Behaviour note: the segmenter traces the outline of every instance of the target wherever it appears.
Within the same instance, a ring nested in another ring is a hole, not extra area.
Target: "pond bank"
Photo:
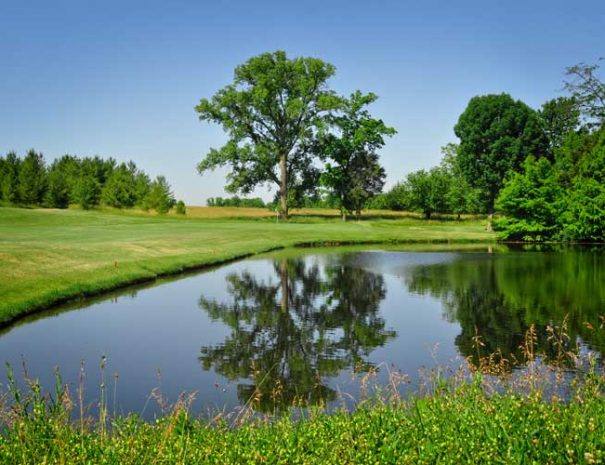
[[[387,220],[340,223],[331,221],[295,222],[276,224],[269,220],[228,220],[180,219],[74,210],[31,210],[0,208],[0,266],[4,272],[0,284],[0,323],[7,324],[23,315],[71,300],[94,295],[137,283],[154,280],[159,277],[221,264],[253,255],[283,248],[310,245],[401,243],[494,243],[496,236],[485,231],[481,220],[427,222],[415,219]]]
[[[510,391],[486,395],[483,376],[475,373],[459,384],[440,384],[430,394],[405,398],[371,397],[351,412],[341,411],[329,415],[319,408],[298,420],[288,416],[251,420],[245,412],[219,413],[211,420],[194,418],[187,412],[187,402],[183,401],[154,422],[145,422],[135,416],[109,418],[106,411],[96,420],[70,420],[70,412],[76,407],[65,393],[58,392],[58,401],[48,403],[37,394],[23,395],[9,416],[3,415],[3,433],[0,437],[0,461],[5,465],[27,463],[89,463],[122,465],[148,463],[180,464],[267,463],[285,464],[396,463],[602,463],[605,458],[605,403],[603,377],[592,376],[577,385],[569,402],[546,398],[538,389],[523,395]],[[29,411],[26,406],[29,401],[34,408]]]

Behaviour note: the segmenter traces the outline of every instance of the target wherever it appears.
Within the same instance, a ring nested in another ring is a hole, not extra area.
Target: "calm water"
[[[59,367],[72,393],[77,390],[81,360],[85,367],[86,402],[94,408],[104,376],[111,411],[136,412],[148,418],[157,412],[157,404],[149,395],[157,387],[168,401],[175,401],[181,391],[197,392],[196,411],[231,409],[248,401],[257,388],[262,394],[259,410],[275,410],[272,394],[278,392],[282,408],[298,397],[312,403],[319,400],[334,401],[341,391],[356,396],[358,385],[353,372],[362,373],[377,365],[383,376],[392,366],[415,377],[419,370],[441,364],[456,364],[459,357],[473,354],[472,339],[477,328],[488,351],[502,350],[506,355],[517,354],[525,331],[535,322],[543,349],[547,350],[545,332],[548,324],[558,324],[568,315],[569,335],[601,353],[605,348],[605,330],[596,331],[605,312],[605,254],[599,250],[551,252],[492,252],[485,249],[470,251],[416,252],[389,250],[316,250],[285,252],[246,260],[145,288],[132,289],[41,315],[5,329],[0,336],[0,358],[20,371],[23,359],[29,375],[39,379],[46,388],[53,387],[53,367]],[[104,372],[98,367],[103,354],[108,358]]]

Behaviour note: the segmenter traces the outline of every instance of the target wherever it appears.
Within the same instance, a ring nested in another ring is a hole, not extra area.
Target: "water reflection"
[[[107,373],[120,373],[120,384],[110,404],[122,412],[136,412],[151,417],[154,411],[144,407],[150,392],[158,387],[160,371],[162,395],[173,402],[183,390],[200,394],[196,409],[230,409],[256,398],[256,408],[265,411],[282,410],[297,401],[312,404],[334,400],[339,390],[355,397],[358,391],[351,380],[351,369],[366,370],[374,364],[390,365],[414,377],[422,367],[430,369],[437,363],[457,363],[456,355],[474,356],[473,339],[477,330],[483,339],[482,355],[500,349],[507,358],[522,359],[519,348],[526,330],[535,323],[540,352],[552,353],[546,329],[550,325],[560,325],[566,316],[571,345],[577,338],[602,354],[605,349],[605,333],[599,316],[605,314],[605,255],[601,249],[532,252],[506,251],[499,246],[492,251],[443,249],[427,252],[392,250],[331,249],[288,251],[233,263],[200,273],[164,280],[158,285],[128,289],[28,317],[0,332],[0,361],[19,367],[24,356],[28,370],[47,390],[54,385],[53,367],[58,366],[73,393],[78,389],[80,360],[85,361],[90,373],[86,404],[98,404],[97,365],[103,353],[108,357]],[[387,381],[383,369],[379,381]],[[438,345],[436,360],[431,350]]]
[[[551,356],[554,348],[549,341],[547,327],[561,324],[566,321],[569,348],[579,340],[593,349],[602,353],[605,348],[605,333],[602,329],[603,321],[601,315],[605,314],[605,261],[602,251],[579,251],[571,253],[510,253],[494,255],[477,254],[461,255],[451,262],[409,267],[404,271],[404,281],[408,291],[437,298],[442,302],[445,317],[450,321],[459,323],[461,330],[454,342],[463,356],[475,356],[476,346],[473,341],[474,336],[479,333],[485,346],[481,349],[485,355],[500,350],[508,358],[522,360],[521,347],[524,335],[532,323],[536,328],[538,350]]]
[[[253,398],[255,407],[262,411],[280,410],[298,402],[308,405],[335,399],[337,392],[327,384],[326,378],[338,375],[341,370],[350,367],[363,370],[370,368],[369,356],[371,351],[397,335],[395,331],[387,330],[379,309],[386,292],[383,276],[347,265],[340,256],[334,256],[322,269],[312,260],[301,258],[280,259],[273,262],[273,278],[260,280],[248,271],[232,272],[226,278],[229,301],[200,298],[199,305],[211,318],[222,322],[230,327],[231,333],[222,344],[201,347],[200,362],[205,370],[212,369],[231,380],[241,380],[237,385],[238,397],[243,404]]]

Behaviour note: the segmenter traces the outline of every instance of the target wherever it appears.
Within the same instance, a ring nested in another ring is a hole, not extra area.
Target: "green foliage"
[[[444,213],[449,211],[447,197],[449,186],[449,178],[446,172],[442,168],[436,167],[429,171],[421,170],[408,174],[405,183],[407,185],[409,206],[414,211],[422,212],[428,220],[433,213]]]
[[[459,146],[455,144],[451,143],[442,148],[443,158],[440,165],[442,170],[448,177],[448,187],[446,195],[447,211],[456,214],[459,216],[464,213],[476,213],[481,210],[480,199],[480,191],[472,187],[466,178],[459,154]]]
[[[84,209],[87,210],[97,205],[98,205],[101,193],[101,187],[97,179],[91,174],[82,174],[77,179],[73,187],[73,201]]]
[[[333,66],[315,58],[300,58],[289,59],[282,50],[272,53],[265,53],[251,58],[245,63],[236,67],[234,82],[220,90],[210,99],[202,99],[196,109],[201,120],[220,124],[228,135],[229,141],[220,149],[212,149],[198,165],[198,171],[202,173],[220,166],[231,165],[231,172],[228,176],[227,191],[248,193],[259,184],[272,183],[279,185],[282,215],[287,216],[288,204],[288,188],[294,185],[309,185],[305,181],[309,170],[313,167],[307,145],[314,132],[322,123],[323,114],[338,107],[340,101],[327,87],[327,82],[335,70]]]
[[[211,197],[207,199],[207,206],[216,207],[234,207],[257,208],[265,208],[266,206],[265,202],[260,197],[252,198],[244,198],[237,196],[227,198],[219,197]]]
[[[602,81],[597,74],[600,67],[598,64],[591,64],[580,63],[567,68],[566,73],[569,78],[565,83],[566,90],[571,93],[573,99],[577,102],[578,108],[589,128],[596,128],[605,126],[605,82]]]
[[[144,194],[148,194],[149,186],[138,186],[137,181],[149,182],[147,176],[137,179],[137,170],[135,164],[131,162],[128,164],[122,163],[112,171],[103,187],[101,195],[101,199],[105,205],[117,208],[131,208],[141,200],[137,196],[137,188],[142,189]]]
[[[38,154],[34,150],[30,150],[21,163],[19,168],[18,185],[18,197],[21,203],[28,205],[39,205],[43,202],[47,187],[47,180],[45,164],[42,154]]]
[[[149,193],[151,188],[151,181],[148,175],[142,171],[136,170],[134,177],[134,185],[133,192],[135,200],[135,203],[137,206],[144,207],[145,200]]]
[[[186,215],[186,207],[185,203],[181,200],[180,200],[176,202],[175,206],[175,210],[177,214],[182,215]]]
[[[492,214],[495,202],[506,176],[512,171],[518,171],[528,154],[539,156],[546,154],[547,144],[540,120],[536,112],[522,102],[513,100],[508,94],[473,96],[454,128],[455,134],[460,140],[459,154],[461,166],[468,182],[481,191],[483,209]]]
[[[151,184],[149,192],[145,201],[145,205],[149,208],[156,210],[158,213],[163,214],[167,213],[176,203],[169,184],[164,176],[158,176]]]
[[[387,209],[397,211],[403,211],[411,209],[409,186],[404,182],[400,182],[395,185],[387,192],[386,192],[382,198],[382,202],[381,207]]]
[[[503,464],[545,463],[552,464],[583,463],[602,463],[605,459],[605,404],[603,378],[592,370],[585,378],[576,374],[566,402],[546,396],[535,387],[536,375],[532,372],[522,377],[521,382],[531,387],[528,393],[517,392],[505,384],[490,392],[490,382],[481,373],[475,372],[458,381],[440,379],[437,374],[430,380],[435,387],[425,395],[413,395],[403,401],[397,394],[389,399],[390,386],[376,386],[386,394],[367,399],[352,411],[340,409],[331,414],[321,409],[310,409],[308,415],[297,419],[287,416],[244,421],[241,417],[220,415],[212,421],[196,418],[182,404],[150,423],[133,416],[112,418],[110,429],[105,424],[106,406],[91,428],[89,421],[71,422],[74,402],[58,379],[56,391],[47,397],[33,380],[25,390],[20,390],[9,373],[9,392],[15,400],[13,408],[1,413],[11,421],[4,427],[0,445],[0,461],[6,465],[36,463],[137,465],[146,463],[181,464],[333,464],[449,463],[462,464],[492,463]]]
[[[118,208],[129,208],[136,205],[144,207],[151,188],[151,183],[148,175],[137,168],[133,162],[116,165],[116,161],[111,158],[105,160],[98,156],[81,158],[69,154],[55,159],[47,170],[42,155],[31,150],[22,161],[13,151],[0,159],[0,199],[9,204],[66,208],[71,204],[78,204],[84,209],[89,209],[98,205],[102,200],[105,205]]]
[[[563,207],[561,203],[562,189],[558,183],[555,171],[549,161],[544,158],[536,159],[530,155],[523,164],[523,173],[513,173],[506,183],[496,203],[496,208],[506,217],[495,221],[495,229],[503,231],[506,238],[512,240],[537,241],[553,239],[558,230],[558,224]]]
[[[565,213],[563,219],[563,226],[562,237],[567,240],[580,241],[603,242],[605,239],[605,186],[600,182],[593,178],[587,178],[581,177],[576,179],[572,190],[569,196]]]
[[[522,173],[516,173],[509,178],[497,202],[498,208],[506,217],[498,221],[496,227],[502,231],[502,237],[508,239],[538,241],[544,240],[605,241],[605,130],[593,133],[570,133],[559,149],[555,151],[555,163],[551,164],[546,160],[539,160],[529,157]]]
[[[370,210],[381,210],[390,209],[388,205],[387,193],[381,193],[376,195],[367,201],[365,207]]]
[[[377,100],[377,96],[371,93],[365,95],[356,90],[348,99],[343,101],[341,112],[328,116],[326,120],[330,128],[334,128],[336,132],[322,132],[315,148],[321,159],[328,160],[321,178],[323,185],[329,188],[334,198],[338,199],[338,204],[344,219],[347,212],[356,212],[358,216],[366,203],[374,196],[381,192],[384,184],[385,172],[379,163],[376,151],[385,145],[384,137],[396,134],[395,130],[385,125],[382,120],[373,119],[365,107]]]
[[[548,141],[548,152],[551,162],[554,157],[554,151],[561,147],[568,135],[577,130],[580,124],[580,111],[574,97],[560,97],[548,101],[543,104],[539,114],[545,135]]]
[[[81,160],[80,165],[80,175],[90,175],[94,177],[100,186],[104,186],[116,166],[116,161],[112,158],[104,159],[98,156],[86,157]]]
[[[9,152],[7,155],[2,164],[1,183],[0,188],[2,189],[0,193],[4,201],[14,204],[19,203],[19,173],[22,162],[15,152]]]
[[[64,182],[68,198],[67,204],[74,204],[78,203],[75,198],[75,187],[80,176],[81,172],[81,160],[74,156],[65,154],[61,157],[54,160],[49,169],[49,190],[54,182],[58,184],[59,192],[64,188],[60,185]],[[63,204],[63,193],[53,194],[58,198],[50,204]]]
[[[48,189],[46,193],[46,203],[49,207],[56,208],[67,208],[69,204],[71,192],[70,191],[70,187],[66,178],[59,170],[51,168],[48,174]]]
[[[577,175],[572,181],[571,189],[566,200],[567,208],[563,215],[562,220],[563,237],[570,240],[583,241],[605,241],[605,128],[599,132],[597,141],[588,153],[583,156],[578,162]]]

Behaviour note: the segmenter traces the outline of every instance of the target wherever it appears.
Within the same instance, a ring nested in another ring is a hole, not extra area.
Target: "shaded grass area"
[[[495,237],[484,230],[484,221],[479,219],[426,221],[408,217],[345,223],[306,216],[296,217],[291,221],[277,223],[271,218],[216,219],[208,218],[159,217],[138,212],[127,212],[0,208],[0,296],[0,323],[5,324],[24,314],[70,299],[98,293],[129,284],[155,279],[159,276],[223,262],[267,251],[304,244],[312,244],[436,242],[492,242]]]

